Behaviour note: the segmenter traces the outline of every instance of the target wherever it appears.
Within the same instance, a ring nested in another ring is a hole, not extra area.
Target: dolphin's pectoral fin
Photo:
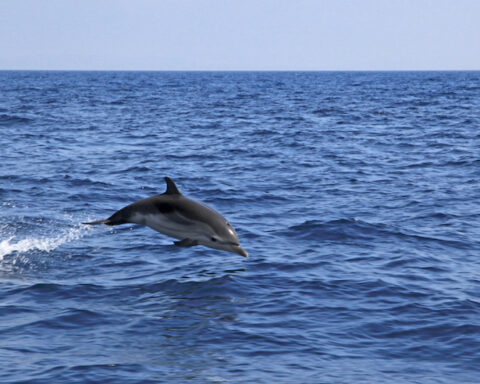
[[[198,241],[187,238],[186,238],[179,241],[174,241],[174,243],[176,246],[183,247],[192,247],[198,245]]]

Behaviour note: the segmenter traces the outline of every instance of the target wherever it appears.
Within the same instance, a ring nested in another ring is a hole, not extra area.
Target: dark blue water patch
[[[30,122],[34,119],[23,116],[14,114],[13,114],[4,113],[0,114],[0,126],[19,126],[30,123]]]
[[[127,383],[181,382],[288,383],[295,382],[392,383],[474,383],[478,382],[480,314],[479,244],[478,112],[480,96],[479,72],[244,72],[8,72],[0,72],[0,161],[0,334],[0,381],[41,383],[104,382]],[[163,176],[173,177],[183,193],[216,208],[231,221],[250,255],[248,259],[199,246],[186,249],[173,246],[172,239],[141,226],[85,227],[79,223],[104,218],[131,202],[165,191]]]
[[[428,237],[412,231],[405,231],[399,228],[382,224],[371,224],[355,219],[341,219],[323,223],[318,221],[307,221],[299,225],[295,225],[291,227],[286,231],[280,232],[284,235],[302,240],[343,242],[354,241],[376,241],[381,238],[385,241],[401,239],[407,242],[421,242],[426,245],[429,243],[437,243],[441,245],[467,249],[473,245],[470,243],[452,239],[437,237]],[[478,247],[477,242],[473,246]]]

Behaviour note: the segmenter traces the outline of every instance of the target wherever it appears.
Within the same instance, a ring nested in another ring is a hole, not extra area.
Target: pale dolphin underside
[[[201,203],[186,197],[180,193],[175,183],[170,178],[166,177],[167,190],[162,194],[140,200],[121,209],[107,219],[84,223],[90,225],[96,225],[103,224],[111,226],[131,223],[145,225],[165,235],[178,239],[174,244],[181,247],[190,247],[199,245],[234,253],[248,257],[248,253],[240,246],[236,232],[227,220],[215,210]]]

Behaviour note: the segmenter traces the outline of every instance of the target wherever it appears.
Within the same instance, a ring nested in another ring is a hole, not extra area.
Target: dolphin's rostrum
[[[165,177],[167,188],[165,193],[135,202],[119,210],[107,219],[82,224],[90,225],[105,224],[110,226],[131,223],[145,225],[163,234],[180,240],[173,243],[181,247],[190,247],[199,245],[235,253],[248,258],[248,254],[240,245],[236,232],[227,220],[219,213],[210,207],[186,197],[180,193],[175,183],[170,178]]]

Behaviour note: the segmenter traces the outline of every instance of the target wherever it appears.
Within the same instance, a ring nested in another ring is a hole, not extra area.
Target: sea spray
[[[49,252],[57,248],[63,244],[79,239],[85,235],[91,228],[81,225],[77,225],[63,230],[51,236],[47,235],[31,235],[20,239],[16,236],[11,236],[4,240],[0,240],[0,261],[5,256],[14,252],[20,253],[20,254],[34,250]]]

